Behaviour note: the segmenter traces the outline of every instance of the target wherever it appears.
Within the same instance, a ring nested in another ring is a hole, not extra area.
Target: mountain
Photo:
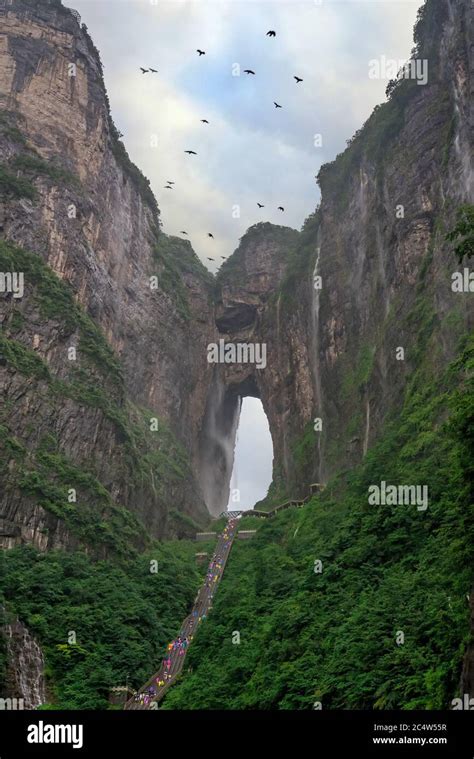
[[[198,582],[192,547],[184,540],[227,505],[241,397],[260,397],[269,422],[274,448],[273,482],[261,508],[307,493],[310,482],[321,482],[327,489],[297,514],[288,512],[263,524],[254,543],[236,547],[204,636],[193,646],[194,676],[171,693],[164,704],[196,708],[196,693],[209,689],[203,705],[305,708],[322,697],[333,708],[443,707],[460,682],[472,684],[472,651],[462,658],[469,641],[470,521],[472,458],[472,349],[467,341],[474,322],[467,256],[457,257],[449,233],[457,227],[468,242],[473,198],[473,9],[469,0],[427,0],[418,13],[412,58],[429,66],[426,82],[402,75],[387,86],[388,101],[377,107],[340,156],[320,169],[321,204],[299,230],[261,223],[248,230],[214,280],[185,241],[165,235],[149,182],[130,160],[110,113],[99,55],[77,13],[56,0],[42,3],[15,0],[0,11],[4,41],[0,49],[0,269],[19,288],[0,297],[0,379],[4,393],[0,421],[0,545],[5,549],[8,627],[25,624],[52,663],[61,705],[94,708],[105,706],[91,683],[100,658],[92,621],[72,671],[65,668],[62,634],[50,618],[49,596],[58,584],[57,612],[69,619],[68,584],[76,561],[75,591],[90,603],[96,582],[103,589],[106,619],[100,619],[100,645],[107,645],[110,617],[119,606],[123,636],[137,643],[125,670],[123,648],[114,650],[112,669],[101,670],[103,684],[125,677],[131,667],[137,686],[188,605]],[[372,508],[366,491],[384,482],[429,488],[429,508]],[[140,553],[141,567],[157,555],[174,569],[165,586],[152,590],[133,563]],[[226,647],[227,635],[244,624],[254,645],[241,662],[237,647]],[[411,636],[408,647],[385,649],[399,628]],[[245,359],[227,363],[218,352],[243,345]],[[313,564],[320,559],[330,567],[315,590]],[[154,602],[166,615],[166,628],[149,623]],[[374,672],[368,680],[361,668],[370,660]]]
[[[101,556],[124,530],[138,546],[146,544],[147,535],[181,534],[190,518],[202,522],[207,513],[196,478],[196,430],[203,412],[210,370],[200,343],[213,330],[212,279],[187,243],[161,233],[158,207],[147,180],[129,159],[110,115],[99,55],[78,16],[58,2],[32,3],[21,0],[10,4],[0,19],[8,42],[2,49],[0,67],[1,114],[0,133],[2,238],[0,253],[2,272],[23,272],[24,296],[18,300],[9,295],[1,298],[1,381],[6,393],[3,406],[2,545],[11,546],[27,541],[43,549],[91,544]],[[69,489],[76,490],[76,502],[70,502]]]

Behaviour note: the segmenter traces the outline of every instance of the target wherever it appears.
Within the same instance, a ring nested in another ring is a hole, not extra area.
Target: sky
[[[228,510],[246,510],[253,507],[255,503],[266,496],[272,477],[272,470],[273,450],[268,421],[260,400],[252,397],[245,397],[242,402],[241,412],[236,444],[234,466],[231,481],[231,495],[228,506]],[[232,494],[234,490],[239,490],[240,502],[233,502]],[[259,444],[254,444],[257,439]]]
[[[161,211],[164,232],[177,236],[184,229],[200,259],[215,274],[222,258],[233,253],[246,230],[260,220],[299,228],[320,201],[315,177],[321,165],[333,160],[369,116],[375,105],[384,101],[387,80],[369,78],[369,61],[382,58],[407,60],[413,47],[412,33],[420,0],[170,0],[72,0],[101,54],[114,123],[121,132],[130,157],[150,180]],[[272,446],[268,425],[260,400],[245,398],[242,408],[232,485],[241,491],[240,508],[249,508],[266,493],[271,477]],[[158,73],[141,74],[140,67],[158,69]],[[171,191],[164,188],[169,180],[175,183]],[[185,155],[184,150],[195,150],[197,155]],[[277,32],[273,39],[265,34],[270,30]],[[255,76],[243,73],[246,68],[255,71]],[[206,52],[198,57],[197,48]],[[283,107],[276,110],[274,100]],[[304,80],[297,84],[294,75]]]
[[[211,271],[216,272],[222,256],[230,256],[248,227],[262,220],[299,228],[320,200],[315,176],[322,164],[334,159],[377,104],[384,101],[387,81],[368,78],[369,60],[384,56],[399,60],[408,58],[412,47],[412,31],[420,0],[151,0],[72,0],[101,54],[113,117],[132,159],[150,180],[161,211],[164,232],[171,234],[187,231],[194,249]],[[156,68],[159,72],[142,74],[139,66]],[[164,190],[168,180],[175,182],[173,190]],[[277,31],[274,39],[265,35],[269,29]],[[242,73],[247,68],[255,70],[255,76]],[[185,155],[186,149],[195,150],[198,155]],[[233,76],[238,64],[242,75]],[[199,58],[197,48],[207,53]],[[296,84],[294,75],[304,79]],[[274,100],[283,106],[276,110]]]

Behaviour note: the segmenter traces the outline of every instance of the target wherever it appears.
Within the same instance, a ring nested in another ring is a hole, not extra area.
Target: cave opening
[[[238,376],[227,377],[220,369],[214,375],[207,401],[205,416],[199,439],[199,469],[200,483],[205,502],[210,513],[215,516],[227,511],[248,510],[265,497],[272,479],[273,459],[273,444],[268,420],[262,403],[255,373],[251,372]]]
[[[248,395],[242,399],[237,430],[229,497],[227,510],[247,510],[253,508],[255,504],[266,496],[272,480],[273,446],[268,420],[259,397]]]

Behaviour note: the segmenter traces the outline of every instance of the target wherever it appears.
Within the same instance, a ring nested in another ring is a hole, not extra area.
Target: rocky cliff
[[[322,167],[319,176],[323,202],[300,232],[258,224],[245,235],[237,252],[223,265],[218,281],[217,326],[227,339],[256,341],[267,345],[267,368],[260,371],[251,366],[220,370],[228,395],[236,392],[260,396],[269,419],[274,449],[274,480],[269,498],[305,493],[309,481],[326,482],[334,473],[347,470],[360,461],[389,418],[396,414],[414,369],[424,364],[428,376],[439,371],[457,353],[459,340],[473,325],[472,293],[452,291],[452,273],[460,269],[444,236],[454,225],[458,207],[473,200],[473,7],[467,0],[445,3],[427,2],[420,11],[415,29],[414,59],[428,62],[428,82],[424,85],[404,76],[391,84],[389,101],[377,108],[335,161]],[[225,391],[217,400],[213,392],[210,407],[227,403]],[[226,425],[232,435],[235,424]]]
[[[3,685],[4,689],[0,697],[7,699],[16,699],[16,705],[12,708],[25,709],[35,709],[46,701],[44,669],[44,658],[43,653],[38,643],[28,630],[19,620],[15,620],[0,629],[6,641],[7,668]]]
[[[55,1],[40,3],[16,0],[1,9],[0,66],[0,172],[2,245],[0,269],[24,275],[24,294],[20,299],[8,292],[1,296],[2,351],[0,378],[4,392],[1,423],[3,435],[1,519],[4,546],[27,540],[43,548],[71,546],[94,539],[104,549],[113,542],[111,523],[138,545],[143,545],[148,535],[179,534],[185,516],[200,520],[207,514],[196,477],[198,427],[205,404],[208,367],[201,337],[213,331],[211,279],[187,243],[167,237],[160,230],[159,211],[147,180],[130,161],[110,116],[99,55],[78,15]]]
[[[424,364],[428,373],[436,372],[455,355],[458,339],[472,326],[471,293],[453,292],[450,278],[457,265],[444,236],[454,224],[457,209],[473,197],[472,121],[473,11],[468,0],[424,4],[415,29],[415,58],[428,61],[427,84],[403,77],[390,85],[390,99],[376,110],[338,158],[320,170],[321,205],[299,231],[263,224],[250,228],[214,283],[187,243],[162,234],[159,211],[147,181],[129,159],[110,116],[98,54],[76,14],[54,0],[40,4],[13,0],[1,14],[0,85],[2,111],[0,124],[2,272],[24,272],[25,292],[21,299],[9,294],[1,300],[3,413],[2,513],[4,546],[26,540],[44,548],[96,541],[120,549],[113,530],[142,546],[148,536],[179,532],[187,517],[203,519],[207,508],[216,515],[227,503],[241,396],[260,396],[268,417],[274,446],[274,479],[268,500],[305,493],[309,482],[323,481],[359,462],[409,389],[412,370]],[[220,342],[266,347],[265,362],[208,363],[208,346]]]

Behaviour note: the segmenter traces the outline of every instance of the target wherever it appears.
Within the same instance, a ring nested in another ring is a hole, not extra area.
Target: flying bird
[[[221,256],[221,260],[222,259],[226,260],[227,257]]]
[[[214,237],[212,233],[208,233],[208,237],[215,239],[214,238]]]
[[[272,30],[269,30],[266,34],[266,36],[273,37],[277,36],[276,35],[276,32]]]
[[[158,70],[156,70],[152,68],[150,68],[149,71],[153,73],[158,73]]]
[[[297,76],[292,77],[295,79],[297,83],[299,83],[303,81],[303,79]]]
[[[209,121],[206,119],[201,119],[201,122],[207,124],[209,124]]]
[[[146,69],[142,67],[140,67],[140,69],[143,74],[148,73],[148,69]]]
[[[190,150],[185,150],[184,152],[191,155],[196,155],[198,154],[194,151]]]
[[[199,49],[198,48],[196,52],[198,52],[199,56],[205,55],[205,51],[203,51]]]
[[[168,180],[167,183],[168,185],[172,185],[176,183],[175,182],[170,180]]]
[[[257,204],[259,208],[263,208],[264,206],[264,205],[257,202]]]
[[[253,70],[247,69],[248,70],[244,70],[244,73],[248,74],[255,75],[255,72]]]
[[[206,257],[208,258],[208,260],[214,261],[215,259],[210,257]]]
[[[279,206],[278,209],[279,210],[283,212],[284,212],[285,209],[281,206]]]
[[[281,108],[283,107],[274,101],[275,108]]]
[[[163,188],[166,189],[171,189],[169,190],[175,189],[171,186],[167,185]]]
[[[189,234],[185,231],[180,231],[180,234],[185,235]]]

